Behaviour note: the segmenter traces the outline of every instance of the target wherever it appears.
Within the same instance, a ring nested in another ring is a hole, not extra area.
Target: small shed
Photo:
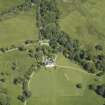
[[[44,45],[49,46],[49,40],[40,40],[39,43],[42,47]]]

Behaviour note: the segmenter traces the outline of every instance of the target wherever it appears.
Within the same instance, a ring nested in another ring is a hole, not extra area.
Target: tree
[[[81,59],[80,55],[80,51],[78,50],[76,51],[75,49],[74,56],[74,60],[81,64],[83,59]]]
[[[0,48],[0,51],[4,53],[5,51],[6,53],[6,48]]]
[[[95,47],[96,50],[98,50],[102,51],[103,49],[104,48],[100,45],[98,43]]]
[[[95,75],[99,76],[99,77],[104,75],[105,73],[105,71],[104,73],[103,71],[98,73]]]
[[[0,81],[4,83],[5,81],[5,79],[3,78],[1,79],[0,80]]]
[[[17,98],[22,102],[25,102],[26,99],[27,98],[21,95],[19,95]]]
[[[29,44],[34,42],[31,40],[27,40],[26,39],[25,44]]]
[[[82,88],[82,84],[80,83],[79,83],[75,86],[78,88]]]
[[[18,84],[22,84],[24,80],[24,79],[20,77],[16,77],[18,78],[14,78],[13,83],[17,85]]]
[[[10,105],[10,99],[8,95],[3,93],[0,93],[0,105]]]
[[[12,68],[11,66],[12,70],[16,70],[17,65],[14,61],[12,64]]]
[[[51,42],[49,43],[51,47],[51,48],[56,49],[57,49],[58,45],[57,41],[53,39],[49,41]]]
[[[96,91],[98,94],[104,97],[105,97],[105,85],[103,83],[102,85],[98,85]]]
[[[69,51],[66,49],[63,50],[63,55],[67,58],[69,58]]]
[[[23,46],[19,46],[18,49],[20,51],[25,51],[27,49]]]
[[[31,0],[32,3],[37,3],[39,1],[37,0]]]
[[[58,40],[59,44],[65,46],[69,39],[70,39],[67,34],[68,33],[66,33],[62,31],[60,31],[59,34],[60,35]]]
[[[32,94],[31,91],[27,90],[24,90],[23,93],[24,96],[28,98],[31,97]]]
[[[95,85],[91,84],[90,86],[89,84],[89,89],[93,90],[99,95],[105,98],[105,84],[97,85]]]
[[[80,45],[78,40],[73,40],[73,48],[78,49],[79,49],[79,47]]]
[[[87,87],[91,90],[94,90],[94,92],[97,88],[95,84],[91,84]]]
[[[82,64],[84,69],[86,70],[90,73],[95,73],[96,70],[95,67],[94,63],[90,61],[84,61],[83,64]]]

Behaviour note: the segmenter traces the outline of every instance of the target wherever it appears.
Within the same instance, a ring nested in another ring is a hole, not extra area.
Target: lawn
[[[46,71],[42,71],[37,74],[35,74],[31,81],[30,88],[32,92],[32,97],[29,99],[27,104],[30,105],[35,105],[33,104],[42,105],[75,105],[102,105],[104,102],[104,98],[103,98],[99,96],[94,92],[89,90],[87,87],[87,85],[91,82],[89,78],[93,79],[92,78],[92,77],[80,72],[74,71],[71,68],[70,70],[64,69],[58,69],[56,70]],[[74,86],[78,83],[82,83],[82,89],[78,89]],[[65,77],[65,75],[66,73],[68,77]],[[67,79],[68,78],[70,79]]]
[[[1,21],[0,24],[0,47],[8,47],[13,44],[16,45],[23,43],[26,40],[30,40],[28,39],[32,40],[30,39],[35,40],[37,40],[37,35],[36,20],[35,13],[35,9],[34,6],[31,10],[24,12],[23,12],[19,15],[18,15],[15,17]]]
[[[71,69],[72,70],[67,69],[57,68],[56,70],[52,69],[47,71],[40,71],[39,73],[35,74],[33,78],[31,79],[30,88],[32,92],[32,96],[29,101],[29,105],[30,105],[31,102],[31,105],[34,105],[34,103],[38,103],[36,104],[38,105],[42,104],[40,105],[48,104],[47,102],[52,105],[56,105],[57,103],[56,104],[56,99],[59,97],[69,97],[74,96],[72,97],[77,96],[83,96],[86,85],[87,78],[86,80],[85,77],[86,79],[86,74],[85,74],[81,72],[74,71]],[[76,86],[77,83],[81,83],[85,86],[81,89],[77,89]],[[55,100],[55,104],[53,103]],[[45,102],[44,100],[45,98]],[[38,104],[39,103],[41,104]]]
[[[0,11],[3,11],[13,7],[20,4],[24,2],[26,0],[0,0]]]
[[[46,69],[42,69],[37,73],[35,73],[35,74],[32,78],[30,82],[30,86],[29,87],[32,93],[32,97],[29,99],[28,104],[29,105],[34,105],[35,102],[38,105],[49,105],[47,104],[54,105],[61,105],[58,103],[62,100],[58,101],[60,98],[60,97],[64,97],[66,103],[66,97],[68,100],[68,97],[82,97],[86,88],[89,77],[92,77],[86,72],[81,72],[83,71],[80,67],[75,64],[75,65],[72,63],[70,63],[64,58],[61,59],[64,61],[64,64],[61,64],[60,58],[63,57],[62,54],[59,54],[58,58],[57,56],[57,65],[61,65],[66,67],[63,68],[64,67],[57,67],[55,70],[54,68],[45,70]],[[80,89],[79,90],[76,86],[76,84],[81,83],[83,87]],[[67,67],[71,67],[70,68],[65,68]],[[72,70],[71,66],[72,67],[74,67]],[[62,105],[66,105],[67,104],[62,104]],[[76,70],[74,70],[75,67]]]
[[[46,69],[42,69],[37,73],[35,73],[30,82],[30,83],[29,87],[32,93],[32,97],[29,99],[27,104],[30,105],[35,105],[33,104],[42,105],[78,105],[102,105],[104,102],[104,98],[101,97],[96,94],[95,92],[91,91],[88,89],[88,85],[91,83],[97,82],[98,83],[100,81],[95,81],[96,76],[88,73],[84,71],[81,67],[76,64],[73,63],[63,57],[62,54],[59,53],[57,57],[57,65],[60,65],[55,69],[50,69],[44,70]],[[77,84],[80,83],[82,84],[82,88],[80,88],[80,89],[76,87],[76,83]],[[63,67],[58,67],[60,66],[65,66]]]
[[[83,80],[85,80],[84,77],[85,79],[85,74],[71,70],[67,69],[57,68],[59,69],[55,70],[51,69],[50,71],[42,71],[36,74],[31,81],[32,81],[30,87],[32,91],[34,91],[35,94],[32,95],[35,97],[49,96],[48,97],[55,95],[56,96],[79,96],[77,95],[81,96],[83,94],[81,90],[77,89],[76,89],[75,85],[77,84],[75,83],[83,83]],[[76,78],[73,77],[76,75]]]

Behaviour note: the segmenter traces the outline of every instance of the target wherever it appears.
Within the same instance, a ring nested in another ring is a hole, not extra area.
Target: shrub
[[[31,91],[28,90],[24,90],[23,93],[23,95],[27,98],[31,97],[32,94]]]
[[[6,48],[0,48],[0,51],[4,53],[6,50]]]
[[[82,88],[82,84],[80,83],[79,83],[75,86],[78,88]]]
[[[95,46],[96,51],[97,50],[101,50],[102,52],[103,48],[102,46],[98,44],[98,45]]]
[[[17,98],[22,102],[25,102],[26,99],[27,98],[21,95],[19,95]]]
[[[95,84],[91,84],[87,87],[91,90],[94,90],[94,92],[97,88]]]
[[[19,46],[18,49],[20,51],[25,51],[27,49],[23,46]]]

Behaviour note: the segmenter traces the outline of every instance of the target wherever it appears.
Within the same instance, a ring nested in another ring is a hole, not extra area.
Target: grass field
[[[30,88],[33,94],[28,103],[30,104],[28,105],[34,105],[35,102],[38,105],[47,105],[45,104],[57,105],[56,100],[59,97],[69,97],[74,96],[72,97],[77,96],[81,96],[79,97],[83,96],[86,84],[85,84],[87,79],[85,79],[86,75],[86,74],[79,72],[67,69],[64,69],[60,68],[56,70],[54,70],[42,71],[35,75],[34,76],[31,81],[30,86]],[[77,83],[81,83],[85,85],[84,86],[82,89],[77,89],[76,86]],[[76,75],[76,79],[75,77]]]
[[[26,0],[0,0],[0,11],[3,11],[15,6],[20,4],[24,2]]]
[[[33,62],[33,60],[26,54],[28,53],[23,52],[15,51],[13,52],[6,53],[4,54],[0,54],[0,62],[1,60],[0,65],[0,74],[3,72],[4,74],[4,76],[0,75],[0,77],[0,78],[4,78],[6,82],[2,84],[2,86],[5,90],[5,87],[7,91],[9,96],[10,96],[11,101],[11,105],[23,105],[17,98],[17,96],[21,94],[22,88],[21,90],[21,86],[17,85],[14,85],[13,82],[14,78],[18,77],[20,77],[18,76],[23,77],[24,74],[29,68]],[[12,63],[14,62],[17,64],[17,68],[14,72],[11,67],[12,67]],[[8,75],[5,74],[9,73],[8,74]]]
[[[95,75],[94,77],[93,75],[86,73],[88,72],[82,72],[83,70],[77,65],[75,63],[75,66],[72,62],[70,63],[64,58],[62,58],[63,57],[60,53],[59,56],[57,58],[57,65],[65,66],[62,68],[63,67],[58,67],[55,69],[48,69],[46,70],[42,69],[41,71],[34,75],[30,82],[30,86],[29,87],[32,92],[32,96],[29,100],[27,104],[30,105],[35,105],[33,104],[42,105],[78,105],[102,105],[103,102],[104,104],[104,99],[96,94],[96,93],[91,91],[87,88],[90,83],[94,82]],[[77,84],[80,83],[82,84],[82,88],[80,89],[76,88],[76,84]],[[62,61],[61,62],[61,57],[62,59]],[[93,100],[95,99],[96,101]],[[63,63],[64,61],[64,65]],[[67,67],[69,68],[66,68]]]
[[[25,40],[37,40],[37,35],[36,22],[35,17],[36,19],[35,12],[35,7],[33,7],[33,8],[25,12],[21,12],[19,15],[15,16],[12,17],[8,19],[4,19],[3,21],[0,21],[0,48],[3,47],[10,47],[12,45],[17,45],[17,46],[22,44]],[[14,52],[10,52],[2,54],[0,52],[0,73],[4,72],[3,73],[6,75],[0,77],[5,79],[5,83],[3,83],[1,88],[6,89],[10,98],[10,101],[11,105],[23,105],[23,103],[18,100],[17,97],[17,96],[21,94],[22,89],[21,88],[19,85],[17,86],[13,84],[13,79],[19,76],[21,76],[21,78],[24,74],[29,68],[33,62],[33,61],[25,52],[13,51]],[[13,6],[17,5],[23,2],[24,1],[18,0],[10,0],[6,1],[2,0],[0,2],[0,11],[10,8]],[[13,71],[11,67],[13,62],[15,62],[18,66],[16,70],[17,71]],[[7,76],[6,74],[7,72],[8,74]]]
[[[87,0],[83,2],[80,0],[76,0],[76,1],[71,3],[70,1],[70,3],[66,2],[64,4],[62,3],[59,4],[59,8],[63,8],[62,13],[66,13],[60,20],[59,22],[62,30],[64,30],[66,32],[70,35],[70,37],[74,38],[79,39],[82,44],[88,46],[92,47],[97,44],[101,44],[101,45],[105,46],[105,40],[104,42],[105,36],[105,24],[104,26],[105,19],[102,18],[105,17],[104,10],[105,1],[104,0],[98,1],[100,0]],[[69,5],[71,6],[68,6]],[[101,12],[102,11],[104,12]]]
[[[35,13],[35,8],[32,8],[32,9],[26,12],[24,12],[19,15],[18,15],[15,17],[5,20],[1,21],[0,24],[0,47],[8,47],[13,44],[16,45],[14,44],[19,44],[24,42],[26,40],[33,39],[31,40],[36,40],[37,38],[37,30],[36,26]]]
[[[79,73],[75,71],[72,70],[59,68],[60,69],[49,71],[44,71],[39,73],[34,76],[36,77],[31,80],[35,83],[31,83],[32,85],[32,86],[30,85],[31,90],[34,91],[35,94],[32,95],[35,97],[42,97],[47,96],[49,97],[54,95],[57,96],[76,96],[80,95],[79,96],[83,95],[82,90],[76,89],[75,85],[80,82],[81,83],[85,83],[84,80],[85,74]],[[75,77],[75,76],[76,75],[76,77],[77,78],[72,78]],[[77,75],[76,74],[79,74]]]

